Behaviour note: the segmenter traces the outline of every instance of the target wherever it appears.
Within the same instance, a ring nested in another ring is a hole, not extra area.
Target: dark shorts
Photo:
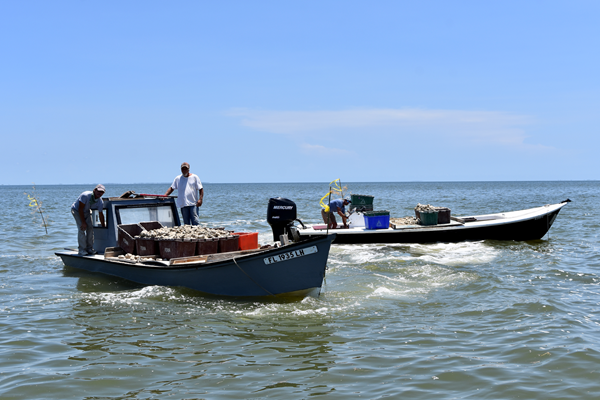
[[[324,223],[331,223],[336,222],[335,214],[331,211],[329,212],[325,212],[323,208],[321,211],[321,213]],[[329,221],[328,219],[329,216]]]

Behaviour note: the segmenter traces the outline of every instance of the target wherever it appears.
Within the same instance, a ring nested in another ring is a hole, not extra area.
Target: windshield
[[[119,207],[116,211],[119,224],[132,224],[142,222],[158,221],[163,225],[167,227],[175,227],[175,220],[173,208],[169,203],[164,205],[157,205],[138,207]]]

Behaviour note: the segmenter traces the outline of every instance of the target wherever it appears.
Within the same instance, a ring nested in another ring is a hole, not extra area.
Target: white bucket
[[[348,223],[350,228],[361,227],[365,227],[365,225],[364,214],[360,212],[353,212],[348,218]]]

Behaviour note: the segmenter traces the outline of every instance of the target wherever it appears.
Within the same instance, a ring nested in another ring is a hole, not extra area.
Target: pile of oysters
[[[198,226],[184,225],[170,228],[165,227],[148,231],[144,230],[139,235],[140,238],[156,239],[160,240],[163,239],[201,239],[218,238],[230,236],[232,233],[221,228],[209,228]]]
[[[428,204],[426,205],[425,205],[418,203],[416,207],[415,206],[415,211],[422,212],[433,212],[437,211],[440,207],[436,207]]]
[[[160,258],[156,258],[156,259],[148,257],[134,255],[130,253],[128,253],[124,255],[122,254],[117,256],[119,257],[116,258],[123,260],[135,261],[136,263],[140,262],[151,261],[157,260],[155,261],[162,261],[162,259]]]
[[[390,219],[390,223],[393,223],[397,225],[415,225],[419,224],[419,219],[412,217],[408,217],[398,218],[394,218]]]

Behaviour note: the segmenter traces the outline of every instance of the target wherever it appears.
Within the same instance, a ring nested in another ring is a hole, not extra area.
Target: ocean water
[[[542,240],[527,242],[484,241],[453,244],[334,245],[329,258],[327,276],[321,295],[298,301],[264,301],[211,298],[187,289],[155,286],[145,287],[123,280],[65,267],[53,252],[76,245],[76,227],[68,208],[81,192],[93,188],[94,184],[41,186],[35,188],[49,222],[47,235],[24,192],[32,193],[30,186],[0,186],[0,399],[300,399],[399,398],[422,399],[595,399],[600,397],[600,249],[599,228],[600,182],[343,183],[349,193],[374,195],[376,209],[389,209],[393,217],[409,216],[418,202],[451,208],[454,216],[532,208],[570,198],[573,202],[564,207],[550,231]],[[260,243],[272,240],[265,208],[270,197],[284,196],[297,202],[299,218],[308,223],[320,223],[319,200],[328,190],[327,183],[281,184],[205,184],[205,203],[200,212],[203,225],[259,232]],[[108,196],[117,196],[130,189],[140,193],[164,193],[169,184],[106,185]]]

